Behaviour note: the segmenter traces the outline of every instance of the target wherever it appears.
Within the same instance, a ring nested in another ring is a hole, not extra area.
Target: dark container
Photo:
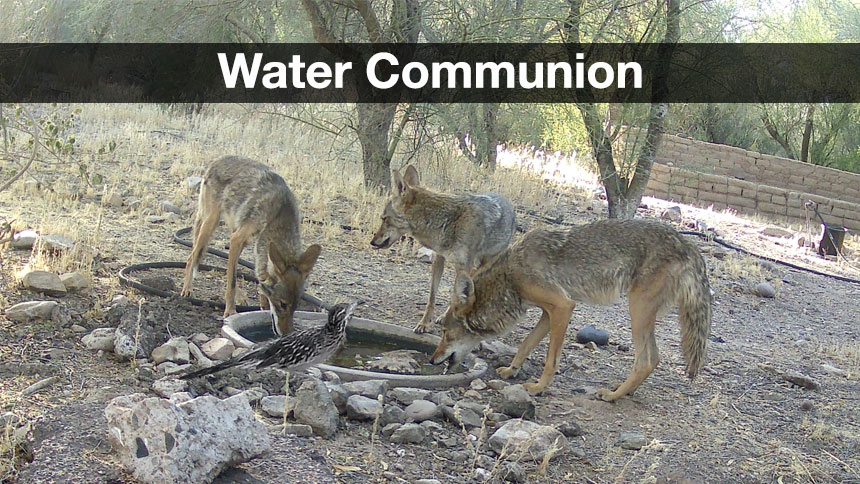
[[[830,255],[835,256],[841,251],[847,229],[841,226],[828,224],[823,224],[822,238],[819,244],[819,255]]]

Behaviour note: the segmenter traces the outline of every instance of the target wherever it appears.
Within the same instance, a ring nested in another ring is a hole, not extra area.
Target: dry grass
[[[822,345],[820,353],[830,357],[835,361],[837,366],[845,371],[848,378],[855,379],[860,378],[860,344],[856,343],[839,343],[835,344]]]

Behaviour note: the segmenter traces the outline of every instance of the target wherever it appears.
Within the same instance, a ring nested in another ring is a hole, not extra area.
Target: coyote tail
[[[687,376],[692,380],[704,364],[706,356],[706,345],[710,333],[711,311],[711,296],[705,263],[698,253],[688,259],[687,266],[682,272],[679,281],[678,308],[681,331],[681,346],[686,365]]]

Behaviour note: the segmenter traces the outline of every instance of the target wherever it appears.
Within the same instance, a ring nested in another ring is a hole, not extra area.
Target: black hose
[[[130,273],[141,270],[171,268],[185,268],[185,262],[176,262],[164,261],[162,262],[155,262],[135,264],[127,266],[120,270],[118,278],[121,284],[140,290],[144,292],[168,298],[176,296],[176,294],[168,291],[164,291],[141,283],[134,280],[129,277]],[[185,298],[191,303],[198,306],[207,306],[219,309],[224,309],[226,305],[222,302],[192,298]],[[260,306],[254,306],[236,305],[237,312],[255,311],[260,310]],[[226,269],[218,267],[201,264],[198,270],[208,271],[212,270],[226,273]],[[237,271],[237,276],[245,280],[256,283],[257,279],[252,275],[247,274]]]
[[[193,243],[181,237],[192,231],[192,227],[185,227],[174,232],[173,237],[173,241],[181,245],[191,248]],[[332,306],[310,294],[306,293],[302,293],[302,299],[317,307],[327,310],[331,310]],[[224,259],[228,259],[228,253],[211,247],[207,247],[207,252],[211,254],[215,255]],[[256,270],[254,264],[239,257],[238,264],[252,270]],[[253,282],[257,282],[255,277]],[[183,262],[182,267],[186,266]]]

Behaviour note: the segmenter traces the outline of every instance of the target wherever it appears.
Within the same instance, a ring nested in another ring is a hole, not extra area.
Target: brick
[[[734,182],[736,181],[731,179],[730,179],[727,186],[727,193],[731,195],[741,195],[742,193],[742,187]]]
[[[778,187],[767,185],[759,185],[759,191],[765,193],[781,195],[785,196],[787,190]]]
[[[707,192],[699,191],[699,199],[703,201],[712,202],[717,202],[725,204],[727,200],[726,194],[720,194],[711,192]]]
[[[787,197],[784,195],[780,195],[774,194],[772,195],[771,196],[771,202],[775,204],[784,205],[788,204],[787,203]]]
[[[740,196],[728,195],[727,198],[727,204],[733,208],[739,209],[740,208],[746,208],[753,209],[757,206],[755,200],[748,199]]]
[[[777,205],[772,203],[764,202],[759,202],[757,205],[757,210],[760,212],[773,215],[786,215],[786,207],[783,205]]]

